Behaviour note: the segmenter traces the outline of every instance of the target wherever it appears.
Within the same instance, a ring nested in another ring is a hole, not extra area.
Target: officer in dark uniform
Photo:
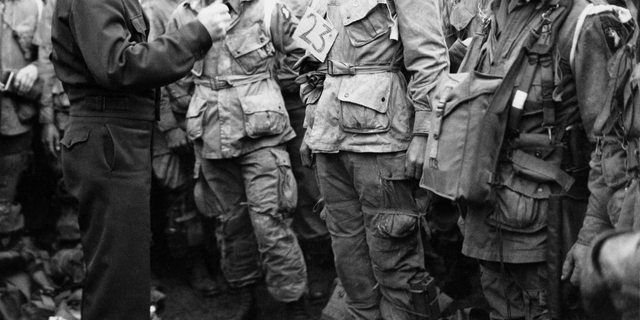
[[[150,270],[149,272],[151,151],[153,123],[157,118],[157,87],[172,83],[186,75],[196,61],[206,54],[212,43],[224,37],[230,19],[227,7],[218,1],[201,11],[197,20],[174,32],[147,43],[148,23],[138,0],[58,0],[53,16],[52,33],[53,50],[52,57],[56,73],[69,97],[71,122],[62,141],[62,158],[65,183],[70,193],[79,200],[79,222],[87,269],[82,306],[82,320],[149,320]]]

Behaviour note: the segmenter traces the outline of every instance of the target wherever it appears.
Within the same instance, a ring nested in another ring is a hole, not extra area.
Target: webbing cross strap
[[[525,103],[532,85],[537,70],[540,69],[542,81],[543,126],[547,129],[550,142],[553,143],[552,130],[555,126],[555,104],[553,100],[554,81],[553,62],[551,55],[551,51],[553,46],[552,37],[550,33],[551,21],[550,16],[558,7],[558,5],[551,5],[547,11],[542,16],[542,22],[534,32],[536,37],[535,42],[525,47],[528,62],[513,99],[509,114],[508,124],[509,134],[512,136],[517,136],[519,132],[519,127]]]

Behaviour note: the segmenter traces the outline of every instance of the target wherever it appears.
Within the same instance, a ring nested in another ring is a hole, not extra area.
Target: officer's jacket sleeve
[[[271,35],[274,46],[283,56],[277,69],[277,77],[281,88],[287,92],[298,92],[298,86],[295,82],[298,72],[293,67],[296,62],[304,55],[305,51],[297,44],[293,38],[293,34],[298,26],[298,19],[283,3],[277,3],[272,13],[272,18],[270,28]]]
[[[161,86],[179,79],[178,74],[184,75],[188,73],[195,61],[204,55],[213,42],[204,26],[198,21],[194,21],[176,32],[164,35],[149,43],[136,43],[131,40],[132,36],[127,26],[127,22],[137,25],[136,32],[145,33],[142,12],[128,12],[122,0],[83,0],[73,2],[69,19],[71,31],[93,77],[99,85],[114,90],[125,88],[151,88]],[[147,35],[135,35],[138,37]]]
[[[440,8],[437,0],[423,0],[419,1],[409,0],[395,0],[398,19],[399,34],[404,50],[404,63],[411,76],[408,86],[409,95],[415,109],[415,116],[414,135],[427,135],[426,125],[430,108],[428,94],[435,86],[437,77],[448,68],[447,51],[440,19]],[[425,13],[429,13],[430,17],[426,18]]]

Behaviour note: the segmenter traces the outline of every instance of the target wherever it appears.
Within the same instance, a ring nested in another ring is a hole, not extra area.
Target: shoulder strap
[[[271,39],[271,29],[270,31],[272,17],[272,13],[275,7],[278,0],[265,0],[264,15],[264,17],[263,22],[265,27],[265,31],[268,37]]]

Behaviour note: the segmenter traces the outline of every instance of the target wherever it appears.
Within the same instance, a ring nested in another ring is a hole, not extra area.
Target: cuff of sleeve
[[[413,135],[423,136],[428,135],[431,126],[430,121],[430,116],[431,112],[426,110],[418,111],[418,109],[415,113],[415,118],[413,130]]]
[[[179,31],[183,38],[185,43],[188,48],[194,55],[197,61],[205,56],[211,46],[213,42],[209,33],[202,23],[196,20],[187,24],[183,27],[179,29]]]

